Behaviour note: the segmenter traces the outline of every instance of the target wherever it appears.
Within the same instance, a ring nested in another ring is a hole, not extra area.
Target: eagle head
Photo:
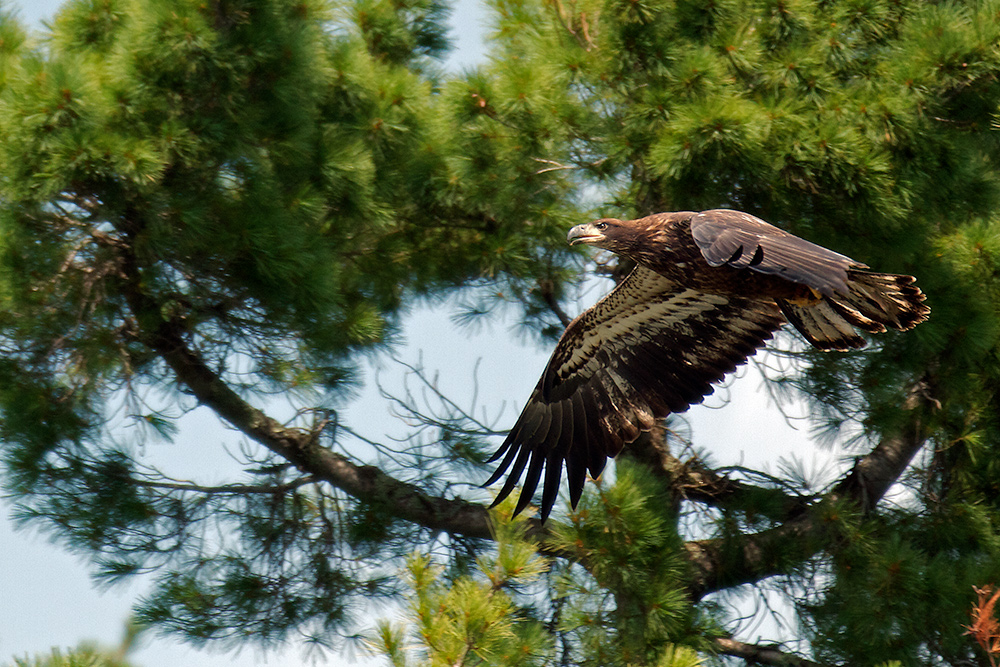
[[[629,229],[622,220],[606,218],[574,226],[568,233],[567,240],[571,246],[582,243],[613,251],[619,251],[624,249],[622,246],[629,234]]]

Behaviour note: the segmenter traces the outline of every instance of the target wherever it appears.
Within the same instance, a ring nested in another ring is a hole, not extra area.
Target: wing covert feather
[[[847,269],[852,268],[868,268],[864,264],[784,231],[752,215],[735,210],[720,209],[700,212],[691,218],[691,233],[707,262],[714,267],[726,264],[739,269],[747,268],[762,273],[776,275],[813,288],[826,296],[849,293]]]

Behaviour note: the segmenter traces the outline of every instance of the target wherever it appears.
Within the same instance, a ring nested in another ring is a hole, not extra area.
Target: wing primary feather
[[[549,452],[546,463],[546,468],[540,509],[542,522],[546,520],[552,509],[558,494],[563,463],[574,446],[576,405],[580,402],[577,391],[571,400],[565,403],[562,411],[563,415],[563,423],[559,442]]]
[[[546,458],[541,448],[535,448],[532,452],[531,459],[514,512],[514,516],[519,515],[531,501],[538,484]]]
[[[575,509],[582,494],[586,479],[586,471],[591,449],[597,444],[591,441],[598,437],[599,425],[596,418],[598,411],[594,393],[589,383],[574,395],[574,417],[578,417],[574,427],[575,440],[566,459],[567,475],[571,508]]]
[[[529,447],[523,446],[519,449],[519,454],[503,486],[490,507],[494,507],[503,501],[511,492],[517,483],[532,451]]]
[[[599,477],[606,465],[607,461],[607,457],[595,449],[597,448],[591,448],[588,459],[588,467],[591,477],[595,478]]]
[[[536,422],[534,427],[530,432],[526,432],[520,421],[506,438],[499,451],[486,462],[491,462],[497,459],[501,453],[508,449],[505,459],[497,468],[491,476],[482,486],[488,486],[497,481],[511,463],[524,443],[534,442],[540,434],[543,438],[552,414],[543,403],[538,402],[534,395],[522,413],[522,418],[529,415],[529,412],[537,417],[532,417],[532,421]],[[516,435],[520,445],[512,447],[515,443],[512,438]],[[526,433],[525,437],[520,437],[521,433]]]
[[[519,452],[520,447],[509,447],[506,455],[503,461],[498,465],[496,469],[483,485],[484,487],[489,486],[498,480],[505,472]]]
[[[516,442],[522,442],[527,439],[520,436],[527,431],[533,434],[534,429],[537,428],[538,422],[541,416],[534,399],[535,399],[534,393],[526,405],[514,426],[508,434],[500,447],[486,462],[491,463],[497,460]]]
[[[515,516],[521,512],[530,501],[536,488],[541,471],[541,467],[546,457],[545,450],[551,451],[554,447],[558,447],[562,431],[563,411],[563,402],[556,402],[548,405],[549,425],[542,437],[537,439],[532,457],[532,464],[524,483],[514,514]],[[520,476],[520,471],[515,467],[501,491],[502,495],[505,489],[508,495]],[[524,450],[529,450],[527,445]]]
[[[492,463],[498,460],[502,456],[510,450],[512,440],[509,434],[500,446],[484,463]]]
[[[544,440],[540,440],[540,446],[550,451],[558,448],[563,428],[563,414],[564,402],[561,401],[551,404],[551,419],[549,428]]]
[[[532,442],[543,439],[548,431],[552,415],[547,404],[540,402],[535,403],[535,407],[540,416],[536,425],[529,436],[522,441],[524,442]]]
[[[518,438],[523,429],[525,413],[527,412],[527,406],[520,417],[506,437],[501,445],[497,450],[485,463],[491,463],[501,458]]]

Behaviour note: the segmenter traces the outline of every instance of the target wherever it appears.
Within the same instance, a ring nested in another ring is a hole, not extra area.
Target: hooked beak
[[[571,246],[581,243],[593,243],[599,241],[604,238],[603,234],[597,230],[593,223],[585,223],[573,227],[569,232],[567,236],[567,241]]]

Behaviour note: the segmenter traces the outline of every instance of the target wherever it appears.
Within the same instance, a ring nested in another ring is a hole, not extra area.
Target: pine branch
[[[158,354],[174,372],[178,380],[202,403],[250,438],[291,463],[316,480],[324,481],[365,503],[378,504],[396,518],[433,530],[480,539],[495,539],[487,507],[461,499],[445,498],[428,494],[415,485],[394,478],[375,466],[359,465],[319,444],[317,431],[287,427],[240,397],[200,356],[187,342],[180,326],[163,319],[160,307],[142,290],[138,265],[129,248],[123,251],[122,271],[125,282],[123,292],[137,322],[145,324],[133,334]],[[547,529],[536,519],[532,519],[527,534],[544,546]],[[576,559],[554,548],[542,546],[539,551],[550,556]]]
[[[784,652],[772,646],[763,646],[745,643],[729,638],[717,638],[713,641],[719,653],[741,658],[750,664],[759,665],[769,665],[779,667],[822,667],[821,664],[796,655]]]
[[[911,419],[898,433],[884,438],[868,455],[857,460],[854,467],[835,488],[831,494],[849,498],[857,503],[865,513],[871,512],[888,490],[899,478],[924,443],[928,435],[921,421],[919,407],[925,405],[940,408],[940,403],[930,396],[928,381],[920,381],[911,387],[902,408],[910,413]]]
[[[568,315],[559,304],[554,292],[553,283],[548,280],[539,280],[538,285],[539,293],[545,303],[548,307],[557,317],[564,327],[568,327],[573,318]]]
[[[689,591],[693,599],[699,599],[707,593],[745,583],[753,582],[786,571],[789,562],[800,562],[814,555],[830,544],[828,532],[831,528],[821,512],[808,512],[786,522],[780,526],[751,535],[691,541],[685,544],[694,572]],[[817,508],[844,501],[854,504],[864,513],[871,513],[888,490],[899,478],[926,440],[927,433],[921,422],[919,406],[935,404],[928,396],[926,383],[920,382],[913,386],[903,407],[909,411],[911,418],[908,424],[896,434],[888,435],[867,455],[858,459],[850,472],[817,503]]]
[[[483,506],[459,499],[449,499],[428,495],[416,486],[393,478],[374,466],[358,465],[341,455],[321,446],[315,433],[301,429],[287,427],[241,398],[216,374],[204,362],[166,322],[161,322],[152,335],[146,337],[146,341],[168,364],[182,383],[205,405],[247,436],[295,465],[301,470],[342,490],[363,502],[376,503],[389,508],[394,516],[432,529],[486,539],[492,537],[487,511]]]
[[[733,503],[740,504],[740,499],[753,497],[759,500],[753,505],[760,506],[759,499],[770,498],[772,506],[782,508],[777,516],[769,516],[772,520],[783,521],[801,514],[814,498],[786,493],[780,489],[764,487],[733,479],[705,466],[697,458],[683,461],[670,453],[661,429],[655,427],[652,431],[642,434],[621,453],[645,465],[656,475],[665,479],[678,500],[688,500],[716,507]]]
[[[267,485],[230,484],[215,486],[206,486],[188,482],[167,482],[138,479],[130,479],[129,483],[135,486],[172,491],[179,491],[210,495],[247,495],[254,494],[277,495],[283,494],[303,486],[316,483],[317,480],[311,477],[305,477],[283,484]]]
[[[491,530],[487,511],[483,506],[463,500],[430,496],[414,485],[395,479],[374,466],[357,465],[346,458],[319,445],[313,433],[298,428],[288,428],[243,400],[206,366],[202,360],[181,341],[160,331],[153,342],[153,347],[171,367],[181,382],[187,386],[198,399],[246,435],[317,479],[325,481],[364,502],[376,503],[389,508],[394,516],[432,529],[485,539],[491,538]]]

